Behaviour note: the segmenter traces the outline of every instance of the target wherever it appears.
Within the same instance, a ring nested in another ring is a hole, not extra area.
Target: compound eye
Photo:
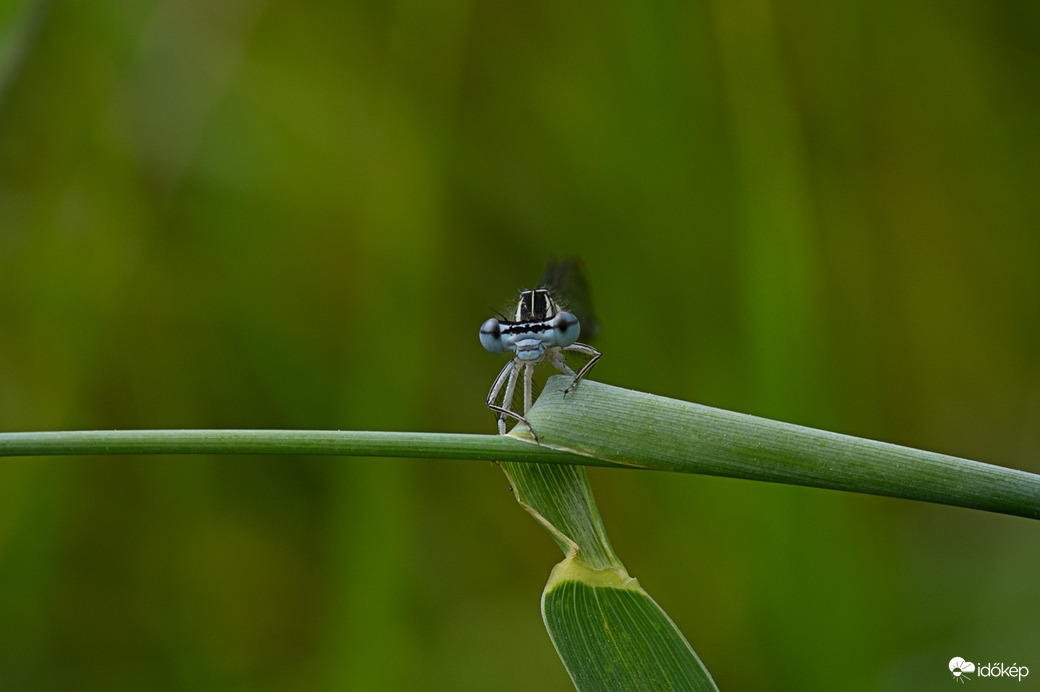
[[[554,346],[564,347],[569,346],[577,341],[580,334],[580,325],[578,319],[572,314],[568,312],[560,312],[553,318],[552,322]]]
[[[501,326],[497,319],[491,318],[484,322],[480,328],[480,341],[482,346],[488,351],[492,353],[503,353],[504,347],[501,336]]]

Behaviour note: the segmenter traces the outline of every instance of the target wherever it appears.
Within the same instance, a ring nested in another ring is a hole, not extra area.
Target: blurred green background
[[[477,326],[538,276],[547,257],[580,254],[595,294],[604,356],[593,375],[604,382],[778,419],[1040,472],[1040,3],[1020,1],[546,3],[253,1],[113,2],[0,2],[0,429],[277,428],[494,432],[483,397],[503,361],[479,348]],[[0,460],[0,689],[570,690],[540,619],[538,597],[559,550],[512,499],[501,471],[488,463],[375,459],[165,456]],[[1030,666],[1040,681],[1040,526],[1027,520],[905,501],[705,477],[595,470],[592,479],[618,554],[685,633],[724,690],[947,690],[950,657]]]

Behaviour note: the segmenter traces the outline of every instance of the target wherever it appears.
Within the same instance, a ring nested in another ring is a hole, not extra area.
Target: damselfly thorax
[[[484,348],[493,354],[507,352],[515,354],[495,379],[487,398],[487,406],[498,414],[499,434],[506,434],[506,418],[512,418],[527,426],[536,441],[538,437],[525,417],[533,403],[534,373],[536,366],[543,362],[550,362],[560,371],[574,378],[565,395],[573,389],[601,356],[600,352],[586,344],[576,343],[582,329],[578,319],[573,313],[561,310],[548,289],[538,288],[521,291],[513,321],[490,318],[480,326],[480,341]],[[590,358],[577,373],[567,365],[565,351],[580,354]],[[513,410],[513,397],[522,372],[523,378],[523,415]]]

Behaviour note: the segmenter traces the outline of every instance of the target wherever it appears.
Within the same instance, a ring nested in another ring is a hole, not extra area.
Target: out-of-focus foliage
[[[232,427],[494,431],[482,399],[502,362],[479,349],[477,326],[538,276],[548,255],[582,255],[602,325],[597,380],[764,416],[1039,471],[1040,429],[1040,5],[1032,1],[556,3],[107,1],[0,2],[0,430]],[[510,497],[499,470],[476,463],[281,458],[9,459],[0,464],[0,687],[16,689],[568,689],[569,683],[539,620],[538,597],[558,550]],[[1025,520],[893,500],[701,477],[599,470],[592,481],[617,553],[676,621],[723,689],[924,689],[945,683],[951,656],[1040,667],[1037,526]]]

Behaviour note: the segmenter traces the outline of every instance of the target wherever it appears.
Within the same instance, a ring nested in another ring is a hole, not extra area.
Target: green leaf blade
[[[674,623],[650,596],[622,570],[595,571],[576,560],[565,560],[555,568],[542,596],[542,614],[549,634],[577,689],[581,692],[629,690],[675,690],[718,691],[711,676]]]
[[[568,466],[553,464],[526,464],[503,462],[502,467],[510,482],[518,502],[545,527],[567,557],[580,557],[585,562],[598,570],[622,566],[611,545],[594,499],[585,468],[580,466]]]
[[[785,423],[587,381],[565,396],[571,377],[551,377],[527,418],[540,437],[541,446],[584,455],[593,463],[744,478],[914,499],[1040,519],[1040,475],[931,452]],[[527,431],[518,427],[510,435],[523,438]]]

